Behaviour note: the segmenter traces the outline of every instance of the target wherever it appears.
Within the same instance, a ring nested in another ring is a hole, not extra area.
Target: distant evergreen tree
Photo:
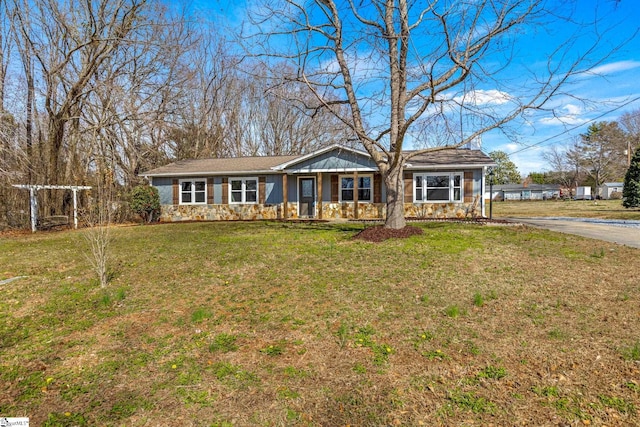
[[[626,208],[633,208],[640,207],[640,148],[638,148],[634,154],[631,160],[630,166],[625,175],[623,193],[623,206]]]
[[[530,172],[528,177],[531,182],[535,184],[547,184],[552,183],[552,178],[549,173],[545,172]]]
[[[521,184],[521,176],[515,164],[510,159],[507,153],[498,150],[490,152],[489,155],[496,164],[497,165],[493,168],[494,176],[494,184]]]

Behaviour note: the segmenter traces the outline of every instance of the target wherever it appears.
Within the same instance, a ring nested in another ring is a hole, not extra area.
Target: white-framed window
[[[229,202],[232,204],[253,204],[258,203],[258,178],[254,177],[243,177],[239,178],[229,178]]]
[[[196,178],[192,179],[183,179],[179,181],[180,187],[180,204],[206,204],[207,182],[205,178]]]
[[[432,173],[414,174],[414,202],[461,202],[463,199],[463,174],[452,172],[450,173]]]
[[[372,202],[373,198],[373,175],[358,175],[358,202]],[[339,178],[339,202],[345,202],[354,201],[354,184],[355,180],[353,175],[341,175]]]

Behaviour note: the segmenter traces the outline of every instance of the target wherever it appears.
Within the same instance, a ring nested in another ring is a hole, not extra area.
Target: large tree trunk
[[[50,117],[47,141],[49,152],[49,158],[47,178],[48,184],[60,184],[60,178],[62,174],[60,162],[64,136],[64,130],[65,121],[57,115]]]
[[[385,227],[393,229],[403,229],[406,225],[406,221],[404,215],[404,199],[403,176],[403,168],[400,164],[389,168],[387,172],[383,175],[386,187],[386,214]]]

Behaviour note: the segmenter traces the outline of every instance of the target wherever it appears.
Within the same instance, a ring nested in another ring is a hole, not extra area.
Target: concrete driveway
[[[506,219],[532,226],[547,229],[553,231],[577,235],[589,238],[611,242],[631,247],[640,248],[640,221],[620,220],[607,220],[587,218],[551,217],[511,217]]]

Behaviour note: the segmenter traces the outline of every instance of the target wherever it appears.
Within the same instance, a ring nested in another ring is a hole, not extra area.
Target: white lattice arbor
[[[30,193],[31,229],[33,233],[37,230],[38,210],[38,204],[36,195],[38,190],[71,190],[73,194],[73,210],[74,228],[78,228],[77,201],[77,191],[82,190],[89,190],[93,187],[87,186],[59,185],[40,185],[16,184],[12,187],[23,189],[28,189]]]

